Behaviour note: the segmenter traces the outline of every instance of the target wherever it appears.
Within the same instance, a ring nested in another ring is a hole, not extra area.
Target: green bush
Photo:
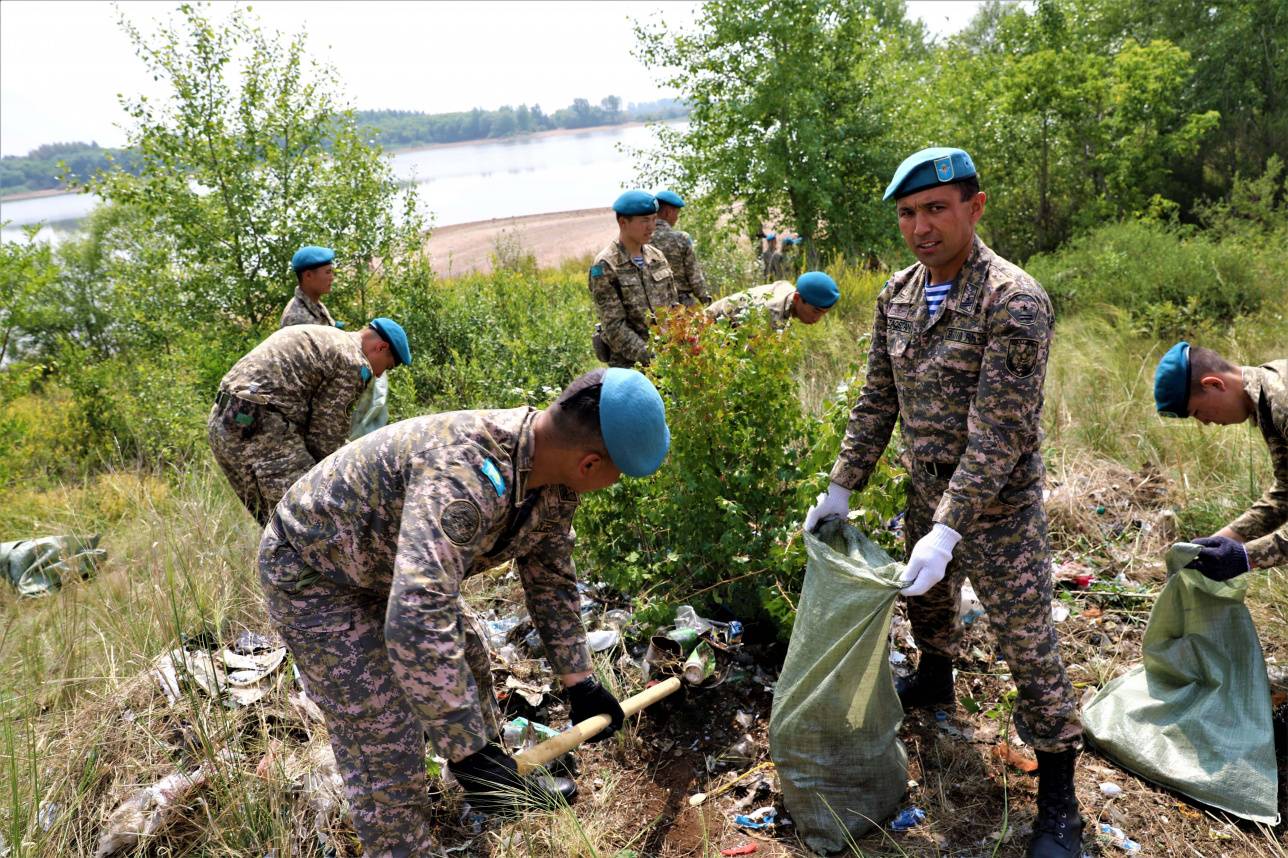
[[[654,338],[655,359],[648,371],[667,403],[673,445],[663,468],[651,478],[625,481],[584,498],[577,521],[583,571],[634,597],[635,607],[646,622],[663,623],[678,604],[693,604],[701,613],[733,615],[750,622],[770,620],[782,635],[788,633],[804,565],[799,529],[806,507],[826,484],[826,475],[838,450],[846,412],[844,401],[832,402],[821,419],[804,414],[793,374],[801,352],[795,331],[773,332],[766,315],[757,315],[739,328],[709,323],[703,315],[680,312],[668,317],[665,333]],[[886,462],[864,500],[871,504],[865,525],[872,528],[901,505],[899,480]]]

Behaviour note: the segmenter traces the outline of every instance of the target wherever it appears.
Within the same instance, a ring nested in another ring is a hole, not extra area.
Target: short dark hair
[[[1213,350],[1203,347],[1191,346],[1188,353],[1189,357],[1190,371],[1189,377],[1191,398],[1202,391],[1201,381],[1203,377],[1218,374],[1232,373],[1238,368],[1232,363]]]
[[[956,183],[959,187],[961,195],[960,199],[964,202],[971,199],[980,192],[980,186],[977,174],[962,180]]]
[[[559,439],[556,443],[566,448],[586,448],[608,455],[600,426],[600,403],[605,369],[596,369],[580,376],[568,385],[548,410]]]

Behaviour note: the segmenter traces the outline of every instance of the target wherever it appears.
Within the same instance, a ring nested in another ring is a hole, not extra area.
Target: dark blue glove
[[[592,676],[566,689],[565,695],[570,705],[570,722],[575,724],[600,714],[608,715],[611,719],[611,724],[586,742],[596,743],[607,739],[622,727],[624,720],[624,713],[618,701]]]
[[[1217,581],[1224,581],[1249,571],[1250,565],[1246,551],[1242,544],[1228,537],[1216,536],[1192,539],[1193,544],[1202,546],[1202,551],[1186,568],[1197,568],[1204,576]]]

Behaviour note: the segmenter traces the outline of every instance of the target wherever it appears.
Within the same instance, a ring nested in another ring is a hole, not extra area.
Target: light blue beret
[[[1154,391],[1157,412],[1163,417],[1187,417],[1190,388],[1190,362],[1189,358],[1190,344],[1181,340],[1166,352],[1160,361],[1155,374]]]
[[[680,208],[685,207],[685,201],[678,194],[673,191],[667,189],[659,192],[655,195],[657,200],[661,203],[668,204]]]
[[[659,468],[670,447],[670,431],[665,418],[665,406],[657,390],[645,376],[636,370],[621,368],[608,368],[603,375],[599,411],[601,433],[612,461],[622,473],[634,477],[649,476]]]
[[[630,190],[621,194],[615,201],[612,207],[616,214],[624,216],[632,216],[656,213],[658,209],[657,199],[651,194],[642,190]]]
[[[828,309],[838,301],[840,296],[839,288],[833,278],[821,271],[811,271],[803,274],[796,280],[796,290],[807,303],[820,309]]]
[[[395,355],[400,365],[408,365],[412,364],[412,357],[405,331],[399,324],[388,318],[380,317],[372,320],[370,326],[389,344]]]
[[[908,157],[900,164],[884,194],[883,200],[897,199],[922,190],[942,184],[961,181],[976,175],[976,169],[970,157],[964,150],[946,147],[934,147],[924,149]]]
[[[776,240],[777,237],[775,232],[770,232],[765,235],[765,239],[769,241]]]
[[[296,272],[308,270],[334,262],[335,253],[332,249],[318,246],[304,246],[295,252],[291,260],[291,268]]]

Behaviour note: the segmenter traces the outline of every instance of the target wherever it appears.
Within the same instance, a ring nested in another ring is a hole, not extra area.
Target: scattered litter
[[[889,657],[890,664],[897,665],[907,662],[907,657],[901,652],[897,650],[891,650]]]
[[[1109,797],[1115,797],[1122,794],[1123,790],[1120,786],[1111,782],[1103,782],[1099,784],[1100,792]]]
[[[527,619],[523,614],[517,614],[512,616],[499,619],[486,621],[486,627],[489,644],[495,649],[499,649],[506,644],[510,633]]]
[[[510,674],[506,679],[504,687],[508,690],[518,693],[529,705],[535,708],[540,707],[547,693],[551,692],[551,686],[549,682],[539,684],[525,682]]]
[[[739,782],[752,775],[761,773],[773,768],[773,762],[765,762],[731,778],[720,786],[707,793],[697,793],[689,798],[690,806],[698,806],[708,799],[722,794]]]
[[[964,625],[969,626],[979,619],[985,616],[985,611],[970,581],[966,580],[963,584],[960,593],[958,609],[958,619]]]
[[[1053,580],[1056,584],[1066,584],[1078,589],[1087,589],[1095,579],[1094,573],[1084,566],[1077,563],[1070,563],[1066,564],[1055,564],[1052,574]]]
[[[632,616],[630,612],[622,609],[612,609],[603,614],[602,621],[605,625],[620,632],[624,628],[631,622]]]
[[[700,641],[684,663],[682,671],[685,681],[694,685],[698,685],[714,675],[716,667],[715,653],[709,644],[705,641]]]
[[[244,655],[255,655],[275,650],[282,646],[282,642],[245,629],[235,640],[231,648],[236,653]]]
[[[948,720],[948,713],[944,710],[936,710],[934,713],[934,717],[937,722],[944,722]]]
[[[1129,853],[1139,852],[1143,849],[1140,844],[1129,838],[1122,829],[1105,823],[1099,823],[1097,837],[1101,842],[1115,846]]]
[[[720,854],[723,856],[737,856],[753,854],[758,850],[758,844],[752,842],[738,846],[722,850]]]
[[[208,774],[205,763],[188,773],[175,771],[151,785],[137,790],[113,810],[105,826],[105,830],[99,840],[95,854],[96,858],[105,858],[131,850],[142,840],[160,832],[179,816],[187,800],[207,782]]]
[[[298,692],[288,695],[288,701],[299,710],[305,716],[305,720],[311,720],[316,723],[320,724],[325,723],[324,715],[303,689]]]
[[[750,734],[744,734],[741,738],[727,749],[721,756],[721,760],[747,762],[754,761],[757,756],[755,740]]]
[[[769,828],[774,826],[776,820],[777,812],[773,806],[766,806],[755,810],[746,815],[740,814],[734,816],[734,824],[740,827],[758,830]]]
[[[193,638],[185,644],[159,656],[153,663],[150,674],[165,696],[169,704],[173,704],[182,696],[181,681],[186,678],[212,699],[222,700],[229,708],[238,708],[250,705],[263,698],[269,691],[269,683],[263,681],[280,668],[285,658],[286,649],[283,645],[262,653],[242,653],[229,648],[221,649],[216,657],[209,648],[193,647],[198,643],[209,643],[203,638]],[[255,649],[252,643],[246,648]]]
[[[1081,614],[1083,619],[1094,619],[1102,617],[1102,610],[1099,606],[1093,605],[1089,605],[1084,608]]]
[[[697,615],[695,610],[690,605],[682,605],[677,610],[674,625],[676,629],[692,629],[700,634],[710,631],[713,627],[711,622]]]
[[[507,747],[518,748],[559,736],[559,731],[547,725],[531,721],[522,717],[518,717],[511,720],[504,725],[502,732],[503,739]]]
[[[1068,619],[1070,612],[1068,606],[1058,601],[1053,600],[1051,606],[1051,613],[1053,622],[1057,623],[1061,623]]]
[[[926,813],[921,809],[915,806],[911,806],[900,811],[890,823],[888,827],[897,832],[901,832],[910,830],[926,820]]]
[[[755,716],[751,713],[739,710],[736,714],[734,720],[738,726],[745,730],[749,730],[753,725],[755,721]]]
[[[1001,743],[993,747],[993,754],[1000,760],[1025,773],[1034,773],[1038,768],[1037,760],[1008,743]]]
[[[589,632],[587,635],[587,642],[590,649],[594,652],[602,652],[612,648],[619,642],[620,636],[618,631],[613,629],[606,629]]]
[[[62,808],[60,804],[49,802],[42,802],[38,810],[37,817],[37,822],[42,831],[49,831],[55,823]]]

